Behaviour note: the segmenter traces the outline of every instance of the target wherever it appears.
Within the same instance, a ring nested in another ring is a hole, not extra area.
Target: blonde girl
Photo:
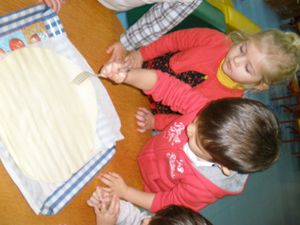
[[[241,97],[246,89],[259,90],[257,91],[268,89],[271,84],[286,80],[290,80],[299,69],[300,57],[300,40],[297,34],[290,32],[284,32],[277,30],[269,30],[250,35],[238,32],[230,33],[228,36],[218,31],[206,28],[194,28],[190,29],[177,31],[164,36],[151,44],[129,54],[126,59],[126,65],[132,68],[140,68],[144,62],[144,67],[161,70],[185,82],[199,91],[207,98],[213,100],[226,97]],[[160,102],[156,102],[152,101],[151,107],[155,117],[145,108],[140,108],[137,113],[137,119],[140,133],[150,129],[162,130],[168,124],[176,118],[176,114],[170,115],[170,113],[178,113],[165,106]]]

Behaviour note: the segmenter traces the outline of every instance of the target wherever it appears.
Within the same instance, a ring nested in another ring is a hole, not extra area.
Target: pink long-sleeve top
[[[162,101],[163,104],[171,106],[171,109],[180,112],[183,116],[179,116],[165,128],[162,132],[155,136],[145,144],[138,157],[138,162],[144,181],[145,191],[156,193],[150,210],[154,212],[170,204],[184,205],[195,210],[199,210],[220,198],[227,195],[236,195],[241,192],[245,183],[243,179],[242,186],[239,191],[230,191],[222,188],[211,181],[209,177],[205,176],[196,168],[192,164],[183,150],[184,145],[189,141],[186,132],[186,127],[194,120],[198,112],[210,101],[202,93],[186,84],[160,71],[156,71],[158,79],[154,87],[150,90],[144,91],[147,95],[151,95],[155,101]]]

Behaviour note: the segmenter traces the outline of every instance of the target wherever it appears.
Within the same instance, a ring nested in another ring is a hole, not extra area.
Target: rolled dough
[[[94,88],[90,78],[79,85],[72,83],[72,79],[83,70],[67,59],[47,49],[41,48],[22,48],[13,52],[0,61],[0,140],[11,155],[16,164],[25,175],[34,180],[49,182],[55,182],[62,181],[68,178],[82,166],[90,156],[94,149],[97,112],[97,103]]]

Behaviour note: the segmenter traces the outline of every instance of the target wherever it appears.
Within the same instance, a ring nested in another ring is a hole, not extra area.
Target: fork
[[[98,78],[95,74],[85,71],[84,71],[80,73],[72,80],[72,83],[76,83],[75,84],[79,85],[83,82],[90,76],[94,76]]]

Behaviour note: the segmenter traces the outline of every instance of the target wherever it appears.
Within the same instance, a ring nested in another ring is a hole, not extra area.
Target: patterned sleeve
[[[118,219],[116,225],[138,225],[142,224],[142,220],[146,217],[147,217],[147,214],[145,210],[141,210],[129,202],[124,200],[120,200],[120,206]]]
[[[129,51],[146,45],[156,40],[164,34],[171,30],[174,27],[182,21],[192,12],[199,6],[202,0],[195,0],[190,3],[172,2],[174,3],[168,2],[157,3],[147,12],[134,24],[124,33],[121,36],[120,41],[123,46]]]

